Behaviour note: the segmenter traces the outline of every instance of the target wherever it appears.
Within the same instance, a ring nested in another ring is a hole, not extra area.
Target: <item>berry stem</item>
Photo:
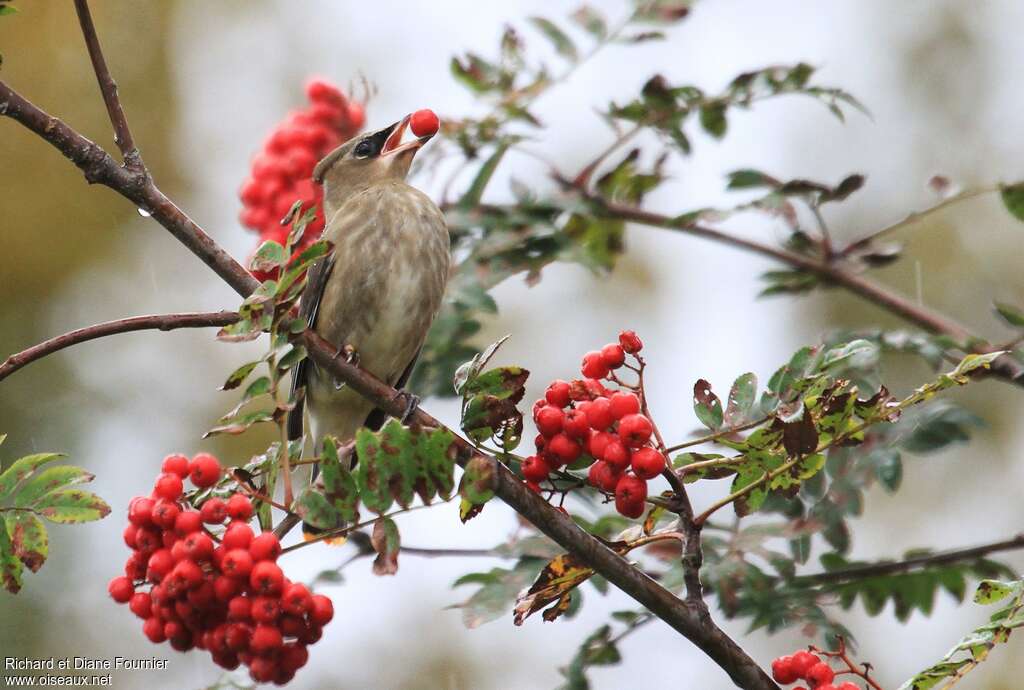
[[[835,675],[845,674],[849,673],[857,676],[861,678],[876,690],[883,690],[879,684],[869,677],[870,664],[863,664],[863,670],[848,656],[846,648],[845,638],[840,635],[836,635],[837,643],[837,649],[834,651],[826,651],[814,645],[810,645],[809,649],[813,652],[829,658],[837,658],[846,664],[848,668],[844,670],[837,671]]]

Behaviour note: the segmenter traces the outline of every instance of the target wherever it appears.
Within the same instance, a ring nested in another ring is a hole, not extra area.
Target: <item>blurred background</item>
[[[740,71],[803,60],[820,67],[818,83],[846,88],[868,105],[872,118],[853,114],[844,126],[809,99],[778,98],[733,115],[723,143],[694,131],[694,155],[672,164],[672,179],[649,202],[666,213],[725,204],[723,173],[741,167],[835,183],[852,171],[867,174],[866,188],[827,214],[835,235],[859,237],[934,202],[925,182],[938,172],[967,187],[1020,179],[1024,140],[1019,131],[1022,4],[1012,0],[905,2],[866,0],[747,2],[719,0],[700,3],[664,42],[608,49],[535,105],[547,127],[534,147],[571,172],[611,138],[592,108],[628,100],[653,72],[715,92]],[[386,124],[421,106],[458,116],[486,111],[448,73],[449,58],[468,49],[491,55],[504,25],[538,13],[560,19],[577,5],[546,0],[310,2],[176,0],[156,3],[94,3],[94,18],[136,139],[158,184],[237,258],[248,255],[255,238],[239,226],[237,190],[264,135],[290,108],[303,104],[302,82],[313,73],[346,85],[366,76],[380,91],[367,107],[370,127]],[[51,528],[51,558],[16,597],[0,592],[2,656],[168,657],[169,670],[116,674],[115,688],[201,688],[220,677],[204,653],[183,655],[146,643],[132,614],[110,603],[105,586],[128,555],[120,537],[128,498],[148,490],[163,454],[208,450],[237,463],[267,445],[268,435],[201,441],[200,436],[234,401],[216,388],[246,354],[244,346],[217,343],[211,330],[123,335],[75,348],[19,371],[0,385],[0,431],[10,434],[0,453],[4,463],[30,451],[59,450],[98,476],[93,488],[115,508],[109,519],[83,526]],[[654,374],[650,390],[655,416],[677,441],[694,427],[689,391],[698,376],[725,390],[736,375],[752,369],[763,382],[794,350],[830,329],[894,325],[893,318],[839,291],[755,301],[766,261],[683,235],[636,227],[627,233],[628,250],[609,279],[598,279],[578,266],[554,265],[532,289],[516,277],[493,291],[501,314],[487,323],[480,344],[513,334],[497,359],[531,369],[530,401],[551,378],[571,376],[582,352],[601,345],[626,326],[641,333]],[[158,226],[106,188],[91,188],[60,154],[9,120],[0,121],[0,357],[72,328],[135,314],[235,308],[238,297]],[[622,595],[594,596],[575,619],[513,627],[510,615],[474,630],[464,629],[459,610],[444,610],[471,592],[449,588],[458,575],[500,562],[403,557],[396,577],[375,578],[366,560],[345,569],[345,582],[326,588],[338,613],[293,686],[315,688],[553,688],[580,641],[629,600]],[[1012,536],[1024,515],[1020,499],[1023,390],[986,381],[954,396],[988,423],[970,444],[905,463],[904,491],[894,497],[874,489],[855,528],[852,558],[882,558],[922,544],[947,549]],[[991,299],[1022,303],[1024,232],[990,195],[955,207],[903,232],[907,258],[875,277],[993,338],[1007,335],[991,314]],[[21,3],[19,14],[0,21],[4,81],[113,152],[112,135],[70,3]],[[934,661],[987,613],[941,594],[930,619],[916,614],[903,626],[888,611],[872,619],[859,606],[841,615],[887,688]],[[701,652],[658,623],[628,638],[624,665],[591,672],[594,687],[727,687],[727,678]],[[398,519],[405,545],[490,547],[515,530],[515,514],[497,502],[464,527],[451,504]],[[1012,641],[963,683],[966,688],[1017,688],[1024,669],[1018,641]],[[723,623],[762,664],[803,644],[797,633],[747,635],[744,620]],[[291,577],[308,579],[348,557],[345,549],[309,548],[287,559]],[[885,380],[903,393],[931,375],[918,359],[893,357],[884,363]],[[546,186],[536,161],[516,156],[490,192],[506,200],[508,176]],[[748,216],[726,224],[739,233],[782,238],[780,228]],[[449,400],[426,400],[425,407],[446,422],[457,423],[457,407]],[[615,0],[592,3],[613,18],[629,9]],[[415,183],[436,193],[440,182],[422,169]],[[714,484],[695,495],[702,506],[725,489]],[[1020,567],[1024,558],[1012,554],[1002,560]]]

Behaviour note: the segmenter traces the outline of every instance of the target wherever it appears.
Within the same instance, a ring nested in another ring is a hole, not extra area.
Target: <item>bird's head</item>
[[[436,134],[438,127],[437,117],[430,110],[421,110],[406,116],[401,120],[381,129],[360,135],[339,146],[320,161],[313,172],[313,181],[324,186],[325,214],[328,218],[351,195],[380,182],[391,180],[405,180],[416,152]],[[411,138],[403,143],[406,132],[411,123]]]

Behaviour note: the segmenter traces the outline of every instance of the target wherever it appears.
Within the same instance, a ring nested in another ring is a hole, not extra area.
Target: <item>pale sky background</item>
[[[780,98],[731,115],[725,142],[694,132],[694,156],[671,163],[672,182],[650,198],[651,207],[674,212],[735,202],[723,193],[725,172],[742,167],[835,183],[853,171],[867,174],[867,187],[828,215],[837,236],[856,237],[934,202],[924,182],[940,172],[967,186],[1021,178],[1019,31],[1024,5],[1016,2],[705,1],[662,43],[607,50],[535,106],[548,127],[534,147],[571,172],[611,136],[592,109],[628,99],[653,72],[715,92],[739,72],[775,63],[809,62],[821,68],[813,80],[854,92],[872,112],[871,119],[853,112],[844,126],[806,97]],[[178,1],[167,14],[169,80],[167,111],[147,112],[123,89],[128,115],[162,122],[173,153],[158,159],[153,175],[176,178],[176,200],[236,256],[245,257],[255,240],[237,225],[237,189],[263,136],[300,98],[305,76],[319,73],[343,85],[365,74],[380,90],[367,109],[371,127],[425,106],[444,114],[482,113],[484,108],[448,75],[449,58],[468,49],[492,55],[503,24],[537,14],[562,19],[576,3],[530,1],[204,2]],[[122,687],[197,688],[214,682],[218,672],[203,653],[183,655],[146,643],[132,614],[108,601],[104,585],[128,555],[120,539],[125,504],[149,486],[164,453],[209,448],[198,437],[234,400],[214,388],[244,357],[244,347],[215,343],[208,331],[109,339],[62,356],[74,379],[67,387],[37,390],[38,422],[31,428],[4,428],[18,448],[73,450],[73,460],[98,475],[94,488],[116,508],[111,518],[87,527],[52,529],[52,558],[16,600],[0,593],[0,646],[54,655],[167,657],[171,670],[121,676]],[[581,355],[628,327],[641,333],[654,376],[649,392],[659,424],[678,440],[695,426],[688,391],[700,376],[724,391],[736,375],[752,369],[763,382],[795,350],[835,324],[865,327],[887,322],[877,310],[835,293],[754,301],[767,261],[687,236],[634,226],[627,233],[628,251],[611,277],[596,279],[578,266],[554,265],[532,290],[516,277],[494,291],[501,315],[488,323],[480,343],[513,334],[497,359],[531,369],[529,401],[553,378],[572,376]],[[446,606],[469,596],[473,588],[449,589],[458,575],[499,565],[501,561],[402,558],[397,577],[375,578],[366,559],[346,569],[344,584],[329,589],[337,615],[291,688],[554,688],[580,641],[630,600],[622,594],[599,597],[588,587],[584,610],[574,620],[513,626],[510,615],[470,632]],[[955,398],[991,422],[970,445],[925,458],[905,457],[905,492],[893,497],[873,489],[864,518],[854,522],[853,558],[897,557],[908,547],[952,548],[1012,536],[1024,514],[1019,501],[1022,394],[1005,385],[987,382]],[[112,215],[108,238],[123,260],[86,263],[33,311],[48,334],[127,314],[235,307],[238,298],[149,220]],[[1001,332],[988,307],[992,298],[1023,303],[1020,264],[1024,233],[989,195],[904,234],[909,258],[878,277],[910,293],[921,275],[921,300],[994,337]],[[859,605],[841,615],[887,689],[938,658],[987,613],[939,594],[933,615],[898,624],[890,611],[870,619]],[[624,665],[591,671],[594,689],[729,687],[723,672],[668,627],[656,622],[623,643]],[[404,543],[417,546],[493,546],[515,529],[515,513],[496,502],[464,527],[451,504],[398,519]],[[965,688],[1015,688],[1024,669],[1017,639],[962,683]],[[746,622],[718,620],[762,665],[804,643],[796,632],[746,635]],[[286,560],[290,577],[304,579],[344,559],[349,551],[309,548]],[[131,69],[130,27],[99,23],[115,78]],[[493,199],[505,199],[510,175],[539,187],[548,184],[534,161],[518,155],[492,185]],[[929,375],[917,361],[892,359],[884,372],[903,392]],[[781,239],[780,227],[746,216],[727,224],[734,231]],[[452,401],[427,400],[424,407],[446,422],[458,422]],[[109,192],[70,183],[55,201]],[[706,505],[726,487],[713,484],[695,491],[697,505]],[[77,43],[60,49],[61,61],[87,60]],[[609,0],[592,4],[616,18],[625,6]],[[11,378],[31,388],[33,373],[28,369]],[[436,192],[436,180],[420,175],[415,183]],[[528,43],[541,48],[543,39],[523,27]],[[0,148],[15,126],[0,123]],[[34,80],[11,81],[31,96]],[[25,232],[2,221],[0,234]],[[4,48],[5,71],[17,55]],[[44,146],[20,141],[20,152]],[[19,621],[34,621],[27,636]]]

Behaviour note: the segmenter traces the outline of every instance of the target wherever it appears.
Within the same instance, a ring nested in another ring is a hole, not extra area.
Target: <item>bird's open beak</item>
[[[402,144],[402,141],[412,116],[411,114],[406,116],[400,121],[392,125],[392,131],[386,140],[380,154],[382,157],[399,154],[407,152],[413,154],[433,137],[433,134],[416,137]]]

